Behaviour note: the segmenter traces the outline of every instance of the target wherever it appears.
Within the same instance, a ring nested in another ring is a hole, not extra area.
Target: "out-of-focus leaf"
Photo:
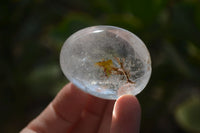
[[[53,64],[54,65],[49,65],[39,66],[34,69],[28,76],[27,81],[28,79],[28,83],[31,88],[32,93],[38,94],[41,93],[41,94],[44,93],[49,93],[54,86],[51,85],[53,85],[57,82],[58,82],[60,75],[61,72],[59,67],[58,66]]]
[[[187,46],[187,48],[189,55],[193,58],[194,58],[197,63],[200,63],[200,48],[198,47],[196,46],[198,45],[196,45],[191,42],[189,42]]]
[[[91,25],[94,25],[95,22],[94,21],[89,15],[82,13],[70,13],[66,15],[61,22],[56,25],[52,26],[51,28],[47,29],[47,33],[42,37],[41,42],[44,45],[51,50],[57,53],[61,51],[60,50],[64,42],[70,35],[79,30],[83,28],[87,27]]]
[[[82,13],[78,13],[74,12],[75,13],[70,13],[65,16],[64,18],[58,25],[54,26],[54,27],[50,32],[51,37],[56,38],[63,40],[64,40],[70,35],[78,30],[82,29],[83,28],[87,27],[94,24],[94,20],[87,14]]]
[[[161,9],[165,6],[166,2],[166,0],[122,0],[124,1],[116,0],[111,0],[115,5],[115,10],[119,13],[125,13],[130,12],[138,18],[144,21],[142,22],[145,23],[147,25],[148,25],[155,21],[156,16],[158,15]]]
[[[126,29],[128,29],[136,32],[136,30],[138,31],[142,29],[144,26],[141,20],[135,16],[133,15],[135,14],[130,13],[118,14],[114,13],[112,14],[108,14],[110,15],[106,17],[105,20],[106,24],[113,25],[125,28]]]
[[[200,132],[200,99],[199,95],[188,99],[188,100],[179,105],[175,111],[175,117],[179,125],[187,131],[193,132],[196,133]]]
[[[175,48],[172,44],[168,43],[166,44],[165,44],[164,48],[166,52],[168,59],[168,60],[174,68],[176,68],[179,72],[180,73],[186,76],[190,76],[190,70],[185,62],[183,57],[179,54],[178,50],[176,49]]]

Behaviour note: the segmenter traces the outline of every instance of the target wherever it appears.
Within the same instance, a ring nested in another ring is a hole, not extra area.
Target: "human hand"
[[[116,101],[112,100],[108,100],[97,98],[85,93],[79,89],[71,83],[69,83],[59,92],[55,98],[41,114],[35,119],[26,126],[20,133],[139,133],[140,119],[141,111],[139,103],[135,97],[131,95],[126,95],[122,96],[118,99]]]

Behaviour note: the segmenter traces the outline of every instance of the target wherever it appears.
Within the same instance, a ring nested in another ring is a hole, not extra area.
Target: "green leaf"
[[[189,99],[177,107],[176,111],[175,112],[175,117],[179,125],[184,129],[191,132],[200,132],[200,97],[198,96],[194,96],[196,97],[193,97]]]

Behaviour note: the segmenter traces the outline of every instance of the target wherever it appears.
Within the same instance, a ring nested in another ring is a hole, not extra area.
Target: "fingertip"
[[[119,97],[116,102],[114,106],[113,116],[114,115],[115,117],[119,117],[116,115],[125,115],[125,114],[134,112],[138,115],[136,116],[140,116],[141,114],[141,108],[139,102],[135,96],[131,95],[124,95],[120,97]]]
[[[142,111],[141,110],[141,108],[138,100],[135,96],[131,95],[124,95],[120,97],[119,97],[116,102],[116,105],[119,105],[116,107],[118,107],[130,110],[134,110],[138,112]]]
[[[125,133],[134,132],[139,132],[140,121],[141,113],[141,108],[139,102],[135,96],[131,95],[124,95],[117,99],[117,100],[115,103],[113,113],[112,123],[111,130],[114,133],[120,133],[127,132]]]

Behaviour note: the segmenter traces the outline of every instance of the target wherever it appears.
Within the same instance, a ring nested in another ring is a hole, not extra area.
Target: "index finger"
[[[41,114],[34,120],[23,130],[22,129],[21,133],[33,132],[33,131],[37,132],[41,132],[56,133],[54,132],[60,133],[65,132],[70,129],[71,126],[79,119],[81,112],[84,108],[87,102],[88,96],[88,94],[84,93],[71,83],[67,85],[57,94],[55,98]]]

